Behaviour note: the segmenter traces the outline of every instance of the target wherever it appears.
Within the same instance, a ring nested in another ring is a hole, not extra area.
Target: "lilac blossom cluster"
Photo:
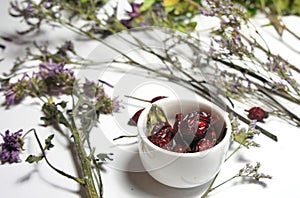
[[[3,143],[0,144],[0,160],[2,164],[7,163],[17,163],[21,161],[19,155],[22,149],[23,143],[23,141],[21,137],[22,133],[21,135],[22,130],[20,130],[14,133],[10,134],[9,130],[8,129],[5,133],[5,135],[1,134],[1,135],[3,139]]]

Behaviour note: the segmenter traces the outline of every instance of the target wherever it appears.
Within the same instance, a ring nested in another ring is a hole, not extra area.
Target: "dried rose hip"
[[[185,140],[190,143],[191,142],[192,142],[194,138],[203,138],[205,135],[210,124],[210,115],[207,114],[202,112],[193,112],[184,117],[184,118],[180,127],[180,130],[181,132],[185,131],[182,134]]]
[[[148,137],[151,142],[158,146],[162,148],[171,141],[172,129],[172,128],[169,124],[165,122],[161,122],[160,124],[154,126],[151,132],[151,136]]]
[[[250,109],[245,111],[249,112],[248,113],[248,118],[252,120],[257,120],[259,122],[264,122],[263,119],[268,117],[268,112],[264,111],[262,108],[258,107],[253,107]]]
[[[214,146],[215,145],[213,141],[209,139],[203,138],[196,144],[196,145],[194,149],[192,150],[195,152],[197,152],[205,150],[210,148]]]
[[[175,122],[172,127],[168,122],[161,122],[156,125],[152,128],[151,135],[148,137],[151,142],[160,147],[174,152],[182,153],[193,152],[197,152],[205,150],[210,148],[217,144],[218,138],[222,137],[221,132],[217,133],[216,130],[219,131],[223,129],[223,122],[218,115],[195,111],[188,114],[184,117],[182,113],[176,114],[175,118]]]

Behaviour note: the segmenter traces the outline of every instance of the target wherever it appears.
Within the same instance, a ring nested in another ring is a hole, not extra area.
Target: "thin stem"
[[[152,101],[148,100],[139,98],[133,96],[125,95],[123,96],[125,97],[137,100],[150,103]]]
[[[240,176],[236,175],[234,176],[233,176],[230,178],[226,180],[214,187],[209,190],[209,192],[210,192],[221,186],[230,181]]]
[[[283,29],[289,32],[291,34],[296,38],[299,40],[300,40],[300,36],[298,35],[287,27],[285,24],[283,28],[285,28]]]
[[[256,127],[260,132],[273,140],[277,142],[278,140],[277,136],[269,132],[258,125],[256,125]],[[238,113],[232,110],[228,110],[232,113],[233,113],[233,115],[237,116],[239,119],[240,120],[247,124],[250,124],[250,120],[247,119]]]
[[[230,158],[242,148],[242,146],[240,143],[239,146],[226,158],[224,162],[228,161]]]
[[[35,129],[31,129],[25,134],[27,134],[32,131],[34,132],[34,135],[38,143],[40,149],[42,153],[42,155],[46,162],[49,166],[51,168],[58,173],[68,178],[73,180],[82,185],[86,185],[85,184],[84,180],[73,176],[62,171],[53,166],[49,161],[46,155],[43,147],[40,141]]]
[[[114,138],[113,141],[114,141],[124,138],[134,138],[138,136],[136,135],[121,135],[121,136]]]
[[[220,170],[213,179],[208,188],[205,192],[201,197],[202,198],[208,197],[207,196],[211,191],[211,189],[218,176],[220,172]]]
[[[257,90],[259,91],[265,95],[269,98],[276,104],[286,112],[287,112],[288,116],[292,119],[294,119],[298,121],[299,122],[300,122],[300,118],[295,114],[293,113],[285,107],[279,102],[276,100],[269,94],[264,90],[262,89]]]

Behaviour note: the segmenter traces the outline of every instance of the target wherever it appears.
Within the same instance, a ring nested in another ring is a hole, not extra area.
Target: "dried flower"
[[[105,94],[102,86],[97,85],[94,81],[91,81],[87,79],[85,79],[85,83],[84,81],[82,88],[82,93],[85,97],[90,98],[99,98],[103,97],[104,93]]]
[[[130,3],[132,11],[127,11],[128,16],[130,17],[129,19],[125,19],[121,20],[121,22],[124,26],[128,28],[132,28],[130,24],[131,21],[136,18],[139,17],[140,13],[140,10],[141,4],[136,3],[132,2],[133,3]]]
[[[272,177],[272,176],[264,174],[265,173],[259,173],[258,171],[261,165],[259,162],[255,162],[257,163],[254,165],[253,165],[249,163],[247,163],[245,167],[241,169],[240,170],[237,176],[240,177],[252,178],[256,180],[265,179],[271,179]]]
[[[93,101],[94,101],[95,104],[100,104],[102,100],[107,102],[107,109],[104,111],[108,113],[114,112],[118,112],[125,107],[120,103],[123,101],[118,100],[118,97],[116,97],[112,99],[110,99],[108,95],[106,94],[104,90],[103,85],[96,84],[95,82],[91,81],[86,79],[86,80],[82,87],[84,96],[88,98]],[[111,85],[103,81],[99,80],[99,82],[101,82],[106,85],[111,86]],[[110,104],[108,101],[111,100],[111,102]]]
[[[43,90],[51,95],[70,94],[71,94],[73,90],[73,85],[75,81],[75,79],[73,71],[69,69],[65,68],[65,64],[63,63],[57,63],[49,62],[51,63],[46,63],[40,64],[39,68],[39,72],[36,75],[36,77],[39,81],[42,84],[40,88],[44,88],[46,90]]]
[[[231,121],[232,129],[232,136],[234,141],[247,148],[254,147],[259,147],[260,145],[255,142],[254,141],[253,139],[255,135],[259,135],[260,133],[261,132],[257,129],[256,128],[256,120],[255,120],[249,124],[248,129],[244,128],[240,128],[240,124],[238,118],[234,116],[231,114],[229,114],[229,117]]]
[[[112,102],[113,104],[113,112],[120,112],[120,110],[125,108],[122,104],[122,100],[119,100],[118,97],[114,97],[116,98],[113,98]]]
[[[55,77],[62,74],[66,75],[70,77],[73,77],[73,72],[71,70],[64,68],[65,64],[63,63],[55,63],[49,62],[51,63],[44,63],[40,64],[40,71],[38,75],[42,78],[46,79],[48,78]]]
[[[247,110],[248,114],[248,118],[252,120],[257,120],[259,122],[264,122],[263,119],[268,117],[269,114],[266,111],[259,107],[252,107],[251,109]]]
[[[20,130],[14,133],[10,134],[9,130],[8,129],[5,133],[5,135],[1,134],[2,137],[4,142],[0,144],[1,151],[0,152],[0,160],[2,164],[7,163],[16,163],[20,162],[20,159],[19,154],[22,149],[23,143],[23,139],[21,138],[21,134],[22,130]]]
[[[30,86],[30,81],[26,79],[29,76],[25,75],[22,78],[15,83],[10,84],[10,86],[6,89],[4,93],[6,100],[6,105],[9,106],[19,103],[22,99],[28,95],[29,89],[31,85]]]

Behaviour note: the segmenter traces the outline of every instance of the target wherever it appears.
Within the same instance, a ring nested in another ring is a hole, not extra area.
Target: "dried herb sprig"
[[[232,138],[234,142],[238,143],[238,146],[229,154],[225,160],[225,162],[232,158],[239,151],[243,148],[247,148],[248,149],[251,147],[258,147],[261,146],[254,141],[254,140],[256,136],[260,134],[260,131],[256,129],[256,121],[251,122],[248,127],[248,129],[242,128],[240,128],[240,123],[238,122],[238,118],[232,114],[228,114],[231,121],[232,131]],[[211,182],[208,188],[205,192],[201,197],[202,198],[207,197],[212,191],[233,180],[238,178],[249,179],[259,180],[262,179],[271,179],[273,178],[269,175],[262,173],[258,172],[261,165],[260,162],[256,162],[255,166],[250,163],[246,163],[245,167],[239,170],[239,172],[233,176],[217,185],[213,186],[216,180],[220,173],[221,172],[217,173],[217,174]]]
[[[65,67],[65,63],[57,63],[51,62],[49,63],[42,63],[33,68],[38,70],[31,74],[26,74],[16,82],[11,82],[10,79],[6,81],[6,86],[2,86],[6,99],[5,106],[10,107],[16,105],[28,96],[38,99],[41,103],[41,110],[44,115],[40,118],[43,122],[42,126],[52,126],[60,132],[62,126],[66,127],[71,134],[71,140],[69,135],[64,135],[71,146],[74,146],[78,156],[73,156],[79,159],[83,178],[74,177],[54,167],[48,160],[44,151],[53,147],[51,141],[54,136],[49,137],[44,148],[33,129],[34,133],[42,152],[42,156],[30,155],[26,161],[30,163],[38,162],[44,158],[50,167],[60,174],[77,182],[86,189],[87,194],[91,197],[103,197],[102,183],[99,164],[88,139],[91,128],[95,126],[100,115],[110,113],[114,111],[118,111],[120,106],[117,100],[109,98],[100,83],[87,80],[80,85],[80,80],[75,78],[74,73],[71,69]],[[8,152],[7,149],[1,150],[1,155],[6,156],[9,154],[15,156],[12,158],[8,156],[11,162],[20,162],[18,156],[20,144],[17,144],[15,149]],[[71,100],[55,102],[55,98],[62,95],[69,96]],[[71,103],[71,110],[66,106]],[[87,144],[89,149],[85,149]]]

